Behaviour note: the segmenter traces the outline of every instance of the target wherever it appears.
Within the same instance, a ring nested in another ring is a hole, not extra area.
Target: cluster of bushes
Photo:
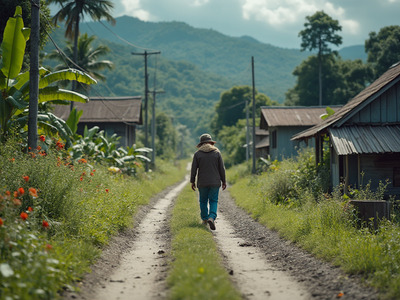
[[[337,187],[333,192],[328,192],[325,187],[326,174],[314,166],[313,152],[303,151],[297,158],[278,162],[270,162],[266,171],[259,175],[253,176],[242,176],[249,173],[247,166],[243,165],[228,170],[228,178],[233,178],[235,182],[231,188],[231,192],[238,205],[242,207],[260,222],[277,231],[284,237],[293,241],[310,252],[331,262],[351,274],[360,274],[368,283],[382,292],[382,298],[394,299],[400,297],[400,229],[397,216],[393,213],[390,220],[382,220],[376,230],[372,222],[360,227],[356,211],[349,204],[349,199],[368,200],[382,199],[384,190],[387,183],[382,183],[380,188],[376,191],[371,191],[368,184],[358,190],[352,189],[345,195],[341,186]]]

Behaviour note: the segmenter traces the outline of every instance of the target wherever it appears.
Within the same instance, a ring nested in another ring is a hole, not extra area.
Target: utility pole
[[[252,173],[255,174],[256,172],[256,158],[255,151],[256,147],[255,142],[255,85],[254,66],[254,57],[252,56],[252,81],[253,101],[252,109],[253,117],[253,123],[252,134],[253,132],[252,145],[253,158],[252,165]]]
[[[30,90],[29,103],[28,128],[28,145],[31,149],[31,151],[35,151],[37,148],[37,127],[38,107],[39,85],[39,50],[40,12],[40,0],[31,0],[31,24],[30,47],[31,47],[30,54],[30,79],[29,86]]]
[[[249,133],[249,102],[247,98],[246,101],[246,135],[246,163],[249,159],[249,153],[250,149],[249,140],[250,142]]]
[[[151,142],[151,146],[153,150],[152,153],[152,163],[154,167],[155,165],[155,144],[156,126],[156,118],[155,114],[156,98],[156,94],[162,93],[166,93],[163,91],[159,91],[153,90],[152,92],[153,96],[152,111],[151,135],[152,137]]]
[[[142,55],[144,56],[145,70],[145,88],[144,92],[145,100],[144,106],[145,104],[145,122],[144,126],[145,136],[145,146],[149,148],[148,137],[148,92],[149,94],[148,85],[148,81],[147,62],[147,57],[150,55],[156,54],[160,54],[161,52],[162,51],[150,52],[145,51],[144,53],[137,53],[133,52],[130,54],[135,55]]]

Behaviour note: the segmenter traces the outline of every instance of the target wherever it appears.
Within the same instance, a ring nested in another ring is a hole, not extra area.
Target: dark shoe
[[[214,219],[210,218],[207,220],[207,221],[211,230],[216,230],[215,223]]]

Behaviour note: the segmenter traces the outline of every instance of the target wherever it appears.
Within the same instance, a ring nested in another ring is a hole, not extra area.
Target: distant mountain
[[[353,45],[355,46],[351,46],[343,48],[339,51],[340,56],[345,60],[351,60],[360,59],[364,61],[362,62],[366,62],[367,60],[367,54],[365,53],[365,49],[364,45]]]
[[[161,51],[161,55],[148,55],[149,89],[153,90],[154,75],[156,75],[157,90],[164,90],[164,94],[157,96],[157,109],[168,112],[175,121],[185,125],[192,130],[199,131],[206,130],[215,106],[221,94],[235,85],[251,85],[251,56],[255,61],[255,84],[258,91],[264,93],[273,100],[283,102],[286,91],[294,86],[295,79],[291,72],[311,53],[302,52],[298,49],[284,49],[260,42],[250,36],[230,37],[210,29],[198,29],[181,22],[144,22],[132,17],[123,16],[116,19],[116,25],[112,26],[106,23],[92,22],[81,24],[81,31],[98,37],[97,43],[107,44],[112,51],[106,58],[114,62],[115,68],[110,71],[104,71],[107,81],[92,88],[91,94],[107,96],[143,95],[144,85],[144,56],[132,55],[132,52],[139,53]],[[351,56],[361,58],[359,46],[343,48],[340,52],[343,58]],[[62,26],[51,35],[60,47],[65,46],[64,30]],[[55,47],[49,42],[44,51],[51,51]]]

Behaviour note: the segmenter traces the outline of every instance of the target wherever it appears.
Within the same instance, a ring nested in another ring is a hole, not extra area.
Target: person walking
[[[211,230],[216,230],[215,221],[217,216],[218,196],[220,187],[222,186],[222,190],[226,190],[226,179],[224,163],[220,152],[218,148],[214,146],[216,142],[212,140],[211,134],[201,134],[197,147],[198,149],[193,156],[190,181],[192,190],[196,192],[196,175],[197,177],[197,186],[199,193],[200,214],[203,224],[208,224]]]

